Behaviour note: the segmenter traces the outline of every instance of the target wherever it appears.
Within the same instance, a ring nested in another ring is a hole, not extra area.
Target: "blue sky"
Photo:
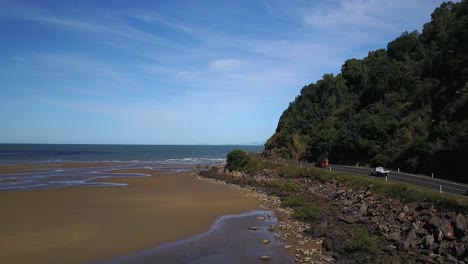
[[[2,1],[0,8],[0,142],[5,143],[198,144],[231,144],[263,142],[273,134],[280,116],[304,85],[317,81],[325,73],[338,73],[345,59],[365,57],[370,50],[381,48],[405,31],[421,30],[423,23],[430,21],[430,14],[443,1],[429,0],[399,0],[245,1]]]

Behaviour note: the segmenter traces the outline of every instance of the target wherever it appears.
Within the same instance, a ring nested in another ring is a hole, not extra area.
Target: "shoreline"
[[[241,213],[259,208],[260,202],[228,186],[220,186],[200,181],[187,174],[148,170],[138,170],[152,175],[148,177],[138,178],[127,177],[121,178],[107,178],[106,181],[129,184],[122,187],[74,187],[0,192],[0,207],[3,211],[0,220],[0,247],[6,249],[0,253],[0,262],[11,263],[48,263],[55,262],[78,263],[98,261],[135,252],[173,241],[185,239],[194,235],[206,232],[217,218],[224,215]]]
[[[305,232],[311,228],[312,224],[292,218],[293,211],[291,208],[282,206],[282,201],[278,196],[272,195],[259,188],[246,184],[241,185],[231,182],[226,179],[238,177],[229,175],[228,178],[222,177],[208,177],[200,175],[203,171],[198,171],[192,175],[203,181],[212,182],[221,185],[229,185],[236,189],[244,191],[248,195],[257,199],[261,202],[261,207],[265,210],[273,211],[279,222],[275,225],[270,227],[268,231],[276,233],[275,239],[284,244],[283,251],[294,259],[296,263],[334,263],[335,261],[332,257],[328,256],[323,253],[323,239],[319,238],[315,238]],[[223,167],[217,167],[219,172]]]
[[[233,263],[251,263],[258,262],[262,256],[267,256],[270,258],[268,263],[294,263],[294,258],[284,253],[284,243],[278,239],[277,234],[271,231],[271,226],[278,225],[278,220],[272,211],[264,209],[260,209],[239,214],[231,215],[222,215],[215,220],[208,231],[183,239],[167,243],[133,253],[102,261],[96,262],[92,264],[152,263],[156,260],[162,263],[198,263],[202,264]],[[256,227],[253,231],[252,226]]]

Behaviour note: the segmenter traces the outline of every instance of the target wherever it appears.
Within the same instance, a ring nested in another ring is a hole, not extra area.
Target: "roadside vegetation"
[[[376,241],[375,237],[373,237],[367,229],[363,228],[359,228],[353,233],[352,238],[348,241],[346,245],[345,250],[352,253],[357,252],[359,252],[375,254],[379,252],[379,248]]]
[[[281,178],[288,179],[307,178],[321,183],[325,183],[333,180],[344,185],[347,188],[356,189],[362,187],[369,187],[371,192],[378,196],[380,196],[402,200],[406,202],[414,202],[425,201],[433,203],[436,208],[441,208],[448,210],[468,212],[468,199],[460,196],[445,193],[441,195],[439,192],[419,187],[393,182],[387,182],[381,179],[351,174],[347,173],[330,171],[313,168],[303,168],[292,165],[277,164],[269,161],[260,160],[249,156],[248,161],[241,166],[237,168],[238,170],[252,175],[264,169],[272,169],[276,170]],[[285,203],[290,203],[297,202],[297,199],[290,195],[298,195],[300,188],[297,184],[288,182],[281,182],[273,180],[266,183],[264,187],[280,197],[290,197],[285,199]],[[228,161],[228,168],[230,165],[230,161]]]

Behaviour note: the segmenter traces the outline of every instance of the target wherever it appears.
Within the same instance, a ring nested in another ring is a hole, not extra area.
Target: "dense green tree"
[[[422,173],[434,173],[439,176],[467,182],[465,165],[468,161],[468,2],[464,0],[458,3],[444,3],[433,12],[430,23],[425,24],[422,32],[406,32],[388,44],[386,48],[370,52],[367,57],[360,59],[349,59],[343,65],[339,75],[325,74],[321,80],[304,87],[296,98],[282,114],[275,134],[266,142],[264,155],[277,158],[317,161],[328,158],[334,163],[381,165]]]
[[[229,171],[242,171],[242,170],[248,163],[250,159],[250,157],[247,153],[242,150],[238,149],[236,149],[228,153],[226,163],[227,161],[227,167]]]

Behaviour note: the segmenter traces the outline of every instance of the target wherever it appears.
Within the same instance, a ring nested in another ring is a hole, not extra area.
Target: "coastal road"
[[[391,171],[389,176],[387,177],[388,181],[392,181],[397,182],[414,185],[438,191],[442,188],[442,192],[451,193],[453,194],[464,195],[468,189],[467,185],[457,183],[433,178],[427,176],[404,173],[397,172]],[[370,169],[368,168],[335,165],[331,165],[332,170],[340,171],[353,174],[366,175],[370,175]],[[384,179],[386,177],[378,177]],[[368,176],[371,177],[376,177],[374,176]]]
[[[468,185],[442,180],[428,176],[397,172],[392,170],[387,178],[388,181],[393,181],[417,186],[438,191],[442,188],[442,193],[448,193],[460,195],[465,195],[468,189]],[[344,172],[352,174],[361,175],[380,179],[385,180],[385,177],[370,176],[370,168],[346,166],[331,164],[330,167],[332,171],[337,171]],[[307,167],[314,167],[314,163],[303,163],[295,161],[276,161],[279,163]],[[264,159],[258,155],[253,155],[267,161],[273,161]],[[323,168],[323,170],[329,170],[330,168]]]

